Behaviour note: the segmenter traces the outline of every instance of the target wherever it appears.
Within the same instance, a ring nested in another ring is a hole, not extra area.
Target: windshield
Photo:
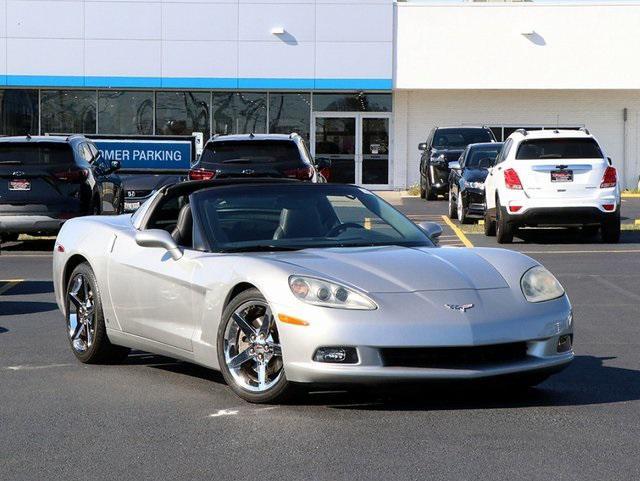
[[[603,155],[598,145],[594,139],[590,138],[560,138],[556,139],[535,139],[524,141],[518,149],[516,159],[530,160],[535,159],[578,159],[595,158],[602,159]]]
[[[244,162],[260,163],[279,162],[300,162],[301,155],[296,142],[285,140],[248,140],[246,141],[215,141],[207,144],[202,154],[201,159],[201,163],[221,163]]]
[[[489,147],[481,147],[471,148],[465,160],[465,168],[486,169],[493,166],[495,163],[496,158],[502,147],[503,143],[496,143]]]
[[[463,149],[468,145],[474,143],[479,143],[490,142],[494,140],[490,130],[477,128],[457,128],[453,129],[438,129],[435,133],[433,142],[433,146],[438,149]]]
[[[73,163],[73,154],[71,148],[68,144],[42,143],[23,143],[8,143],[0,144],[0,165],[22,165],[26,166],[31,165],[56,165]]]
[[[313,247],[343,247],[392,245],[413,246],[434,246],[427,236],[412,222],[374,194],[354,186],[319,184],[294,185],[242,185],[209,189],[194,193],[191,201],[203,224],[205,234],[216,251],[237,251],[299,249]]]

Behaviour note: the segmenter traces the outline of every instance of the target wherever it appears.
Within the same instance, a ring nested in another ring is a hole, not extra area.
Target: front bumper
[[[62,225],[67,219],[62,219],[47,215],[0,215],[0,232],[22,234],[50,234],[57,233],[60,229]]]
[[[595,206],[589,207],[539,207],[527,208],[523,213],[506,213],[507,222],[511,224],[535,226],[565,226],[580,225],[599,224],[607,219],[612,218],[619,214],[617,208],[613,211],[607,211]]]
[[[473,218],[483,218],[485,213],[486,206],[485,201],[485,195],[484,190],[467,188],[463,192],[463,201],[467,211],[467,216]]]
[[[570,363],[574,356],[572,351],[558,353],[557,348],[560,336],[572,335],[571,307],[566,297],[533,305],[519,300],[510,289],[490,289],[486,292],[472,291],[441,291],[426,293],[378,294],[375,299],[380,309],[373,311],[351,311],[312,307],[300,309],[290,306],[276,306],[274,311],[310,321],[308,326],[294,326],[277,321],[287,377],[292,382],[332,384],[403,382],[435,380],[473,380],[520,373],[560,370]],[[522,357],[475,362],[453,367],[433,364],[389,363],[384,353],[389,349],[442,348],[474,349],[480,346],[500,346],[515,342],[527,347]],[[354,347],[359,359],[355,364],[336,364],[313,361],[314,354],[319,347]],[[475,308],[463,313],[441,308],[446,303],[460,303],[461,299],[474,304]],[[434,302],[428,311],[416,296]],[[384,312],[397,312],[396,316],[389,318]]]

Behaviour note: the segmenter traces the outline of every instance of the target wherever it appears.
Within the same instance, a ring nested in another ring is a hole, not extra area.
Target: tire
[[[492,220],[488,212],[486,211],[485,210],[484,221],[484,232],[485,236],[490,237],[492,237],[496,235],[496,225],[494,220]]]
[[[619,209],[613,217],[602,222],[600,228],[601,234],[601,238],[602,242],[609,243],[617,243],[620,241],[621,231],[621,222]]]
[[[437,194],[433,192],[432,187],[431,189],[430,183],[428,179],[426,179],[425,182],[425,196],[426,200],[430,201],[438,199],[437,198]]]
[[[454,205],[453,205],[451,188],[449,189],[448,202],[448,217],[451,219],[456,219],[457,217],[457,211]]]
[[[293,387],[286,377],[282,360],[282,353],[276,324],[266,300],[259,290],[254,288],[242,292],[234,298],[224,310],[217,337],[217,352],[220,369],[225,380],[234,393],[246,401],[253,403],[279,403],[291,398]],[[270,319],[266,337],[262,328],[265,319]]]
[[[496,201],[496,239],[499,244],[505,244],[514,242],[513,241],[515,227],[507,222],[506,214],[506,210],[502,208],[500,204],[498,198]]]
[[[460,222],[460,224],[469,224],[470,222],[468,217],[467,216],[467,209],[465,209],[463,199],[461,194],[459,191],[458,195],[456,208],[457,206],[457,216]]]
[[[13,242],[17,241],[20,235],[21,234],[15,233],[2,233],[4,234],[0,234],[0,242]]]
[[[421,199],[425,199],[426,197],[426,191],[424,187],[424,180],[421,174],[420,181],[420,197]]]
[[[72,351],[80,361],[87,364],[108,363],[119,363],[127,357],[130,349],[111,344],[107,336],[99,288],[94,274],[88,263],[84,262],[75,268],[70,277],[65,294],[65,302],[67,333]]]
[[[600,228],[600,226],[594,225],[586,225],[582,227],[581,232],[581,236],[589,239],[595,237],[598,232]]]

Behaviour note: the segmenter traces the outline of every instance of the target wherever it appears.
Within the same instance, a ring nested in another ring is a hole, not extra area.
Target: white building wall
[[[418,144],[425,141],[430,129],[435,126],[454,126],[463,124],[510,125],[554,125],[558,122],[565,125],[584,125],[596,136],[617,168],[627,187],[637,187],[640,170],[640,91],[612,90],[500,90],[413,90],[394,92],[395,130],[395,188],[401,188],[417,183],[420,153],[417,148]],[[623,108],[628,108],[628,120],[625,125],[623,118]]]
[[[405,89],[640,89],[640,62],[634,61],[640,48],[640,4],[616,4],[612,2],[599,4],[576,4],[496,3],[445,5],[420,4],[410,2],[397,4],[396,88]]]
[[[392,84],[393,68],[393,0],[168,0],[164,1],[82,0],[0,0],[0,85],[19,86],[154,87],[210,88],[375,89],[389,90]],[[275,27],[284,27],[285,34],[275,35],[270,31]]]

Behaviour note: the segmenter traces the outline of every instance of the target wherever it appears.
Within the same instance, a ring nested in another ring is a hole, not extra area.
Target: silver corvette
[[[133,215],[76,218],[65,223],[56,240],[53,261],[56,300],[65,318],[71,348],[81,362],[119,362],[133,348],[181,359],[221,371],[227,383],[241,397],[252,402],[275,402],[287,396],[296,385],[407,382],[442,380],[498,379],[521,385],[535,385],[572,362],[572,308],[562,286],[551,273],[530,257],[508,250],[481,248],[439,248],[436,241],[441,229],[435,224],[416,225],[370,191],[354,186],[276,181],[221,181],[187,182],[162,188]]]

